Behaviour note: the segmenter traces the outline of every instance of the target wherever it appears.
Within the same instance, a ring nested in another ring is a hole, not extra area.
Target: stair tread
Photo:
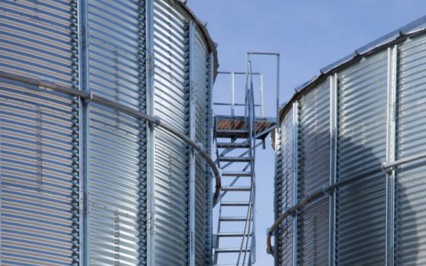
[[[240,132],[244,133],[248,133],[250,131],[247,129],[222,129],[224,128],[220,129],[219,128],[215,130],[217,131],[215,132],[221,132],[219,133],[226,132],[236,132],[240,133]]]
[[[221,232],[216,235],[219,237],[241,237],[245,235],[245,236],[252,235],[252,233],[247,233],[243,234],[243,232]]]
[[[226,156],[222,156],[218,158],[220,159],[218,160],[222,161],[226,161],[243,162],[250,162],[251,159],[248,157],[238,157]]]
[[[222,176],[251,176],[251,172],[222,172]]]
[[[245,216],[223,216],[218,219],[221,221],[246,221],[247,219],[247,217]],[[252,220],[252,218],[251,218],[248,220]]]
[[[221,189],[224,191],[250,191],[252,187],[250,186],[223,186]]]
[[[218,148],[248,148],[250,147],[249,143],[231,142],[220,142],[216,144]]]
[[[245,201],[233,201],[223,202],[222,200],[221,205],[222,206],[249,206],[249,202]]]
[[[241,251],[244,252],[250,252],[250,251],[249,247],[248,249],[242,249],[242,250],[238,247],[228,247],[224,248],[216,248],[216,252],[219,253],[236,253]]]

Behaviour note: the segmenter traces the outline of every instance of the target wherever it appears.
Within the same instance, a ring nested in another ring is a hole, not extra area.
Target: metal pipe
[[[221,176],[220,172],[211,158],[197,143],[193,141],[187,136],[176,129],[168,125],[161,122],[159,118],[154,117],[103,97],[91,93],[75,90],[69,87],[61,85],[48,81],[24,76],[2,71],[0,71],[0,78],[12,80],[36,86],[50,89],[54,91],[74,96],[77,96],[111,108],[145,120],[149,123],[157,126],[165,130],[174,135],[186,143],[199,153],[206,161],[208,163],[214,174],[216,179],[216,184],[215,193],[213,198],[213,202],[216,202],[219,198],[221,186]]]
[[[231,116],[234,116],[235,112],[235,76],[234,72],[231,72],[231,80],[232,84],[231,91]]]
[[[263,74],[261,74],[260,77],[260,93],[261,101],[260,105],[261,109],[261,117],[265,117],[264,114],[264,83]]]
[[[396,166],[406,163],[426,158],[426,153],[423,153],[415,155],[406,157],[407,158],[400,159],[389,163],[383,162],[381,166],[383,170],[387,172],[390,171]]]
[[[83,98],[90,98],[90,93],[73,89],[71,87],[65,86],[48,81],[30,77],[19,75],[13,73],[2,71],[0,71],[0,78],[2,78],[16,81],[36,86],[43,87],[51,89],[55,91],[74,96],[77,96]]]
[[[323,196],[330,195],[335,189],[352,183],[353,182],[370,175],[378,173],[382,171],[382,167],[377,167],[366,171],[362,173],[342,180],[335,183],[324,188],[319,189],[300,201],[295,205],[285,211],[274,223],[268,230],[267,235],[267,253],[273,255],[273,248],[271,242],[271,238],[275,231],[284,220],[288,217],[295,214],[298,210],[304,207],[312,201],[318,198]]]
[[[280,127],[279,126],[279,122],[278,124],[279,119],[279,115],[280,111],[279,110],[280,106],[279,106],[280,88],[280,54],[278,53],[276,54],[277,58],[277,66],[276,87],[276,120],[277,118],[276,128]]]

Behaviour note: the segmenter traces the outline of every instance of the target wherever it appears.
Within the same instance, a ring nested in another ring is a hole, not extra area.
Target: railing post
[[[235,114],[235,73],[233,70],[231,73],[231,80],[232,84],[231,89],[231,116],[234,116]]]
[[[263,74],[264,73],[260,74],[260,93],[261,101],[260,105],[261,111],[261,116],[262,118],[265,117],[264,112],[264,83]]]

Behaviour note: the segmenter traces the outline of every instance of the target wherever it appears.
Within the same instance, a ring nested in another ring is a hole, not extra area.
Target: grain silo
[[[425,177],[426,140],[424,131],[426,123],[425,101],[426,89],[426,17],[424,17],[359,49],[344,59],[321,70],[321,74],[301,87],[289,102],[282,107],[280,117],[280,127],[275,139],[277,159],[275,190],[276,221],[269,231],[269,237],[275,236],[275,244],[270,249],[276,259],[276,265],[423,265],[426,261],[426,233]]]
[[[216,48],[206,30],[181,0],[163,0],[99,1],[95,0],[27,1],[2,0],[0,6],[0,265],[209,265],[211,258],[211,172],[209,164],[211,117],[211,91],[217,68]]]

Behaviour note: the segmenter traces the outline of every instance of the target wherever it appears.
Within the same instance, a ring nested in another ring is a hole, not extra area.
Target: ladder
[[[232,91],[231,115],[215,115],[214,126],[214,137],[216,145],[216,151],[217,163],[222,172],[222,185],[221,192],[218,202],[219,211],[217,227],[214,244],[214,256],[213,261],[214,265],[251,265],[255,263],[255,194],[256,190],[255,161],[256,147],[260,145],[275,125],[275,120],[255,116],[255,107],[261,107],[263,117],[263,103],[256,105],[254,101],[253,86],[253,75],[249,61],[246,74],[245,97],[245,103],[238,105],[244,107],[244,115],[236,116],[234,112],[234,91]]]

